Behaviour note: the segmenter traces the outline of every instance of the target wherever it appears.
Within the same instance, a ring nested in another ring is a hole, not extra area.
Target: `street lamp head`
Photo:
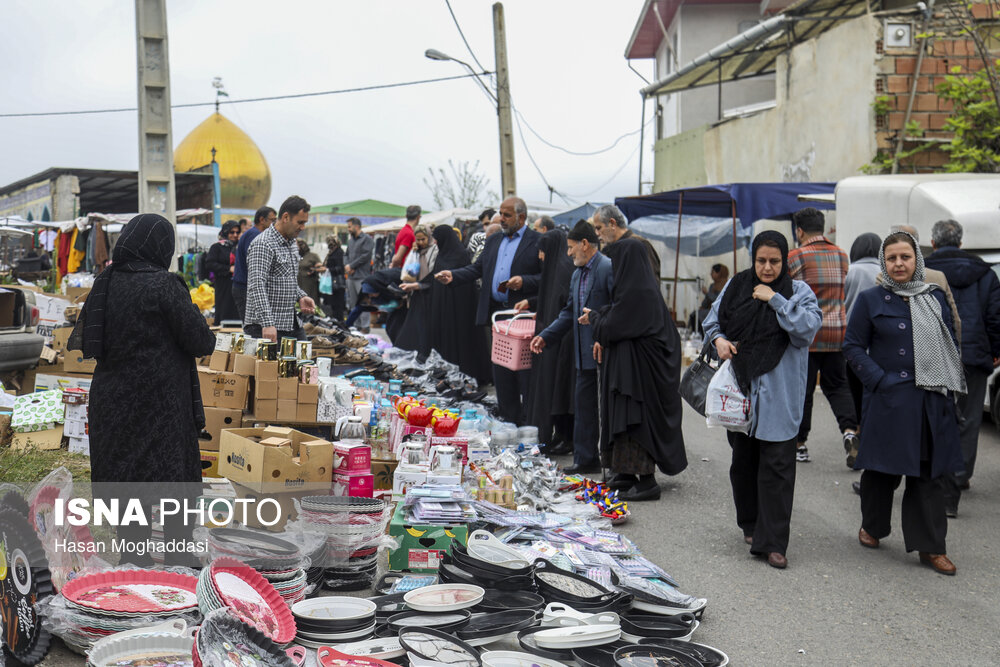
[[[424,56],[430,59],[442,61],[453,60],[453,58],[442,52],[435,49],[426,49]]]

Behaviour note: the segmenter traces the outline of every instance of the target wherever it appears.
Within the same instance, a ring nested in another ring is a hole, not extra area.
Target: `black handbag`
[[[682,398],[701,415],[705,416],[706,395],[710,383],[717,369],[711,365],[710,353],[712,342],[707,340],[701,352],[686,370],[681,378],[679,391]]]

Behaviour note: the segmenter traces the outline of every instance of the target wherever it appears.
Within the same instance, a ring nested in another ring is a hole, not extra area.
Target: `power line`
[[[523,130],[521,126],[521,121],[515,115],[515,121],[518,128],[518,133],[523,147],[530,161],[541,179],[549,191],[559,196],[567,204],[571,203],[563,194],[552,186],[546,178],[532,155],[525,139]]]
[[[446,5],[456,27],[468,51],[480,69],[485,71],[486,69],[478,60],[465,36],[463,31],[451,6],[449,0],[445,0]]]
[[[640,133],[642,128],[624,134],[617,138],[610,146],[596,151],[584,152],[573,151],[554,144],[548,141],[535,131],[523,116],[520,111],[515,108],[514,111],[521,119],[527,127],[541,142],[550,147],[575,156],[593,156],[608,152],[616,147],[622,140]],[[647,126],[651,124],[656,116],[652,116],[646,124]]]
[[[420,80],[325,91],[220,101],[223,105],[314,97],[412,86],[460,79],[473,77],[478,79],[483,74],[469,73],[458,75]],[[6,113],[0,114],[0,118],[62,116],[130,112],[138,111],[136,107],[118,108],[49,112]],[[208,102],[191,103],[172,105],[171,109],[214,106],[216,101]]]
[[[639,151],[640,146],[636,146],[625,161],[614,173],[608,180],[593,190],[585,194],[573,194],[569,196],[585,199],[598,192],[611,183],[624,169],[632,160]]]

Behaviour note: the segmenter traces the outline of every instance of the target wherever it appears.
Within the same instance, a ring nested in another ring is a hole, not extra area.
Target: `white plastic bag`
[[[709,427],[721,426],[729,430],[749,434],[751,426],[751,408],[750,399],[741,392],[729,360],[725,360],[715,374],[708,387],[706,399],[706,422]]]

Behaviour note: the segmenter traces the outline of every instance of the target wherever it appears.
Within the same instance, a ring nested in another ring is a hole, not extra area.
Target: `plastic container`
[[[492,340],[491,361],[495,364],[514,371],[526,370],[532,368],[532,354],[529,347],[530,342],[535,333],[535,322],[530,313],[518,313],[512,310],[494,312],[492,319]],[[514,314],[513,318],[497,323],[497,316],[505,314]]]

